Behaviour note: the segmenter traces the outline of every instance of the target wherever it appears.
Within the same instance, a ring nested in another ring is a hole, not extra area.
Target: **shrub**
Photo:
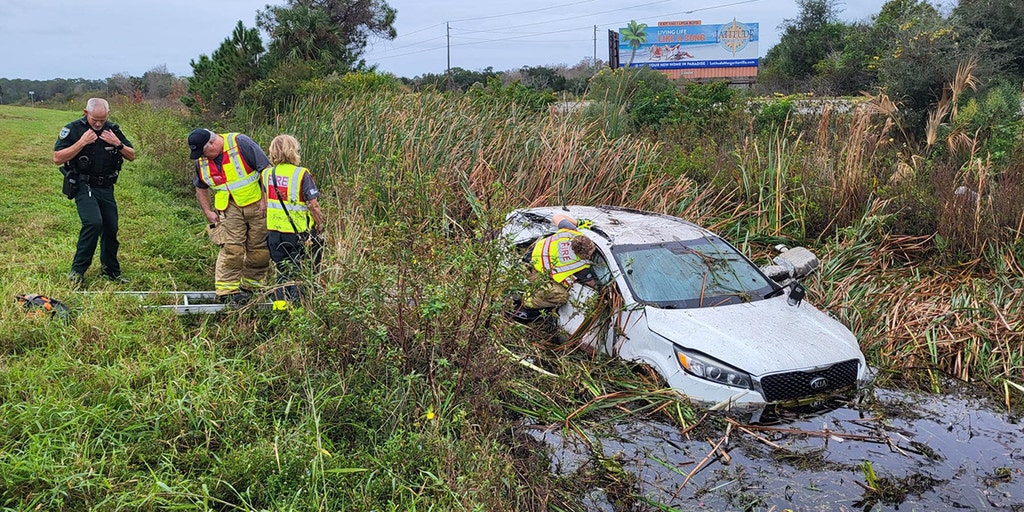
[[[729,88],[726,81],[707,84],[691,83],[686,86],[679,105],[673,112],[674,121],[700,128],[700,131],[712,132],[727,129],[729,120],[740,112],[737,100],[737,91]]]
[[[400,80],[389,74],[353,72],[342,75],[330,75],[326,77],[315,77],[315,70],[305,62],[281,64],[271,77],[261,80],[248,88],[241,94],[234,118],[257,124],[269,112],[279,112],[296,100],[316,96],[347,98],[372,92],[393,92],[405,89]]]
[[[977,135],[982,144],[980,154],[986,154],[994,164],[1001,166],[1009,163],[1014,147],[1019,143],[1021,130],[1024,125],[1021,114],[1021,102],[1019,85],[1011,83],[1002,83],[975,97],[968,98],[960,108],[950,123],[953,127],[971,136]]]
[[[186,197],[194,194],[191,184],[193,168],[188,160],[185,142],[189,128],[185,126],[186,114],[167,109],[158,109],[144,103],[131,103],[124,101],[115,105],[118,122],[125,127],[127,136],[138,149],[140,158],[147,158],[153,161],[152,170],[145,175],[144,183],[165,189],[168,182],[176,184],[175,193]]]
[[[761,103],[755,107],[754,116],[754,121],[755,129],[760,133],[765,133],[772,132],[784,126],[786,122],[794,112],[794,106],[791,98],[786,97],[769,100]]]
[[[678,110],[682,104],[681,93],[677,85],[663,74],[646,67],[630,68],[604,69],[591,78],[590,86],[587,93],[588,98],[594,101],[602,102],[605,106],[605,112],[626,112],[633,129],[653,129],[671,118],[672,113]]]
[[[533,112],[542,112],[557,99],[555,93],[548,91],[537,91],[529,88],[518,81],[503,86],[497,77],[489,77],[485,86],[475,84],[469,88],[466,95],[473,103],[482,108],[489,108],[510,103],[522,106]]]

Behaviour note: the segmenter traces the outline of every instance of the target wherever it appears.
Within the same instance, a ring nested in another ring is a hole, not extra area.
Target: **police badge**
[[[70,130],[68,127],[64,127],[60,132],[58,138],[61,139],[65,138],[70,132]]]

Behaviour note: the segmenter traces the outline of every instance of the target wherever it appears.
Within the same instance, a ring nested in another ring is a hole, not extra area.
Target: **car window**
[[[608,262],[600,250],[596,250],[590,261],[591,263],[591,271],[594,273],[596,282],[600,285],[605,285],[611,282],[613,278]]]
[[[635,299],[641,302],[662,307],[689,308],[707,307],[759,300],[776,288],[755,266],[728,243],[718,237],[706,237],[700,239],[652,244],[616,246],[613,250],[613,256],[621,269]]]

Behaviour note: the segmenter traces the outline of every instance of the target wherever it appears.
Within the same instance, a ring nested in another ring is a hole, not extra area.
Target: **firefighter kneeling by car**
[[[556,308],[568,302],[570,288],[575,282],[594,287],[594,278],[590,261],[596,250],[594,242],[577,230],[578,224],[576,220],[561,214],[555,214],[551,220],[559,229],[553,234],[537,241],[533,246],[530,261],[536,273],[532,273],[530,278],[533,285],[523,298],[523,305],[531,309]]]

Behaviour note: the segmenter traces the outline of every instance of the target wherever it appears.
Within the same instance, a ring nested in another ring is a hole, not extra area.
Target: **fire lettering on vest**
[[[567,240],[558,242],[558,252],[560,260],[564,262],[574,259],[574,254],[571,248],[571,242]]]

